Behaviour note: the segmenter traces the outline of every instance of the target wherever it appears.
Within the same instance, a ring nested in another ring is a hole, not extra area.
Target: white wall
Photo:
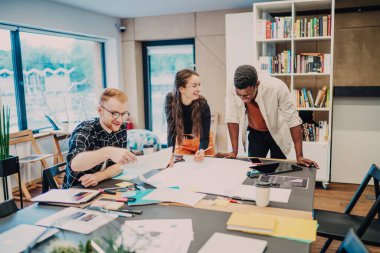
[[[331,170],[331,181],[335,182],[350,183],[360,183],[372,164],[380,165],[380,98],[338,98],[334,98],[333,111],[332,159]]]
[[[119,31],[115,28],[115,24],[120,23],[120,19],[72,7],[51,1],[39,0],[0,0],[0,22],[5,23],[29,27],[77,34],[95,37],[103,38],[107,40],[106,45],[106,58],[107,82],[110,86],[123,87],[123,79],[121,69],[121,36]]]

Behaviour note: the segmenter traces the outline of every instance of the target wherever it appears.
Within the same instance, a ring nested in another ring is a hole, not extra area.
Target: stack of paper
[[[252,163],[231,159],[224,159],[210,158],[206,157],[203,162],[195,162],[193,157],[184,157],[185,162],[180,162],[175,164],[174,167],[166,169],[148,179],[148,183],[157,187],[166,187],[177,186],[183,189],[199,192],[226,196],[230,196],[238,186],[242,184],[246,178],[246,173]]]
[[[214,252],[221,253],[229,253],[233,252],[244,253],[262,253],[266,247],[267,243],[266,241],[238,236],[221,233],[214,233],[212,236],[200,250],[198,253],[210,253]]]
[[[255,200],[256,198],[256,187],[252,185],[239,185],[236,189],[231,195],[230,197],[237,197],[243,200]],[[275,188],[271,188],[270,191],[270,201],[275,202],[284,203],[288,203],[292,189]]]
[[[227,229],[240,231],[244,232],[270,235],[272,236],[285,238],[287,239],[310,243],[316,240],[317,221],[309,219],[292,218],[284,216],[276,216],[260,214],[250,213],[233,213],[227,222]]]
[[[79,233],[88,234],[92,232],[98,228],[116,219],[117,215],[103,213],[89,210],[70,207],[63,210],[39,221],[35,224],[37,225],[49,227],[54,227]]]
[[[191,206],[195,206],[198,202],[206,196],[205,194],[197,193],[184,190],[181,190],[177,188],[157,188],[145,196],[144,195],[143,200],[152,200],[164,202],[173,202],[187,205]]]
[[[172,148],[166,148],[168,149],[163,149],[157,152],[141,156],[137,156],[137,161],[123,166],[123,173],[113,178],[115,179],[126,180],[130,180],[138,177],[152,170],[165,168],[168,166],[172,153]]]
[[[162,219],[156,220],[142,220],[126,221],[121,228],[122,234],[118,240],[118,242],[123,244],[125,248],[137,253],[184,253],[188,251],[191,242],[194,238],[194,236],[191,219]]]

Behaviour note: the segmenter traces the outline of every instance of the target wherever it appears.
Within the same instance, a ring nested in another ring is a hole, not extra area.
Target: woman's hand
[[[199,149],[201,150],[198,150],[194,156],[194,160],[198,162],[200,162],[204,160],[205,152],[203,149]]]

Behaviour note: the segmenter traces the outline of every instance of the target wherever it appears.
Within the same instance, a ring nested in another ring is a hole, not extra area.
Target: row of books
[[[325,86],[323,88],[319,90],[315,99],[314,98],[310,90],[308,90],[305,88],[299,89],[301,90],[295,89],[293,94],[294,96],[294,101],[297,108],[327,108],[329,107],[329,103],[330,89]]]
[[[328,140],[328,125],[327,121],[319,121],[318,125],[307,123],[302,124],[303,134],[303,141],[310,142],[327,142]]]
[[[331,15],[326,15],[328,16],[316,17],[307,19],[306,17],[304,18],[298,19],[295,21],[294,28],[294,38],[309,37],[331,36]]]
[[[261,19],[258,20],[257,29],[257,35],[259,39],[270,39],[277,38],[275,39],[289,38],[291,37],[292,29],[292,18],[290,17],[274,17],[274,20],[272,21]]]
[[[291,73],[292,60],[291,51],[292,50],[286,50],[274,56],[263,56],[259,57],[259,60],[260,68],[262,72],[267,74],[282,73]]]
[[[303,53],[295,55],[294,66],[294,73],[331,73],[331,54],[317,53]],[[260,68],[263,73],[271,74],[280,73],[291,73],[292,58],[292,54],[291,50],[285,50],[275,56],[260,56],[259,59]]]
[[[294,67],[294,72],[297,73],[331,73],[331,54],[317,53],[302,53],[300,54],[296,54],[295,56]]]
[[[295,21],[293,25],[292,21],[292,17],[275,17],[271,20],[259,19],[257,25],[257,38],[262,40],[263,39],[279,39],[295,37],[296,38],[308,37],[312,37],[331,36],[331,14],[326,16],[317,17],[311,18],[300,18]],[[294,36],[292,36],[292,27],[294,24],[293,30]]]

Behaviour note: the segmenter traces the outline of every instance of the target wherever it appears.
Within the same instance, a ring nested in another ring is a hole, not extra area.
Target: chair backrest
[[[364,234],[371,223],[377,214],[380,221],[380,196],[379,189],[380,173],[380,169],[377,165],[373,164],[366,175],[361,184],[348,205],[344,213],[350,214],[355,205],[364,191],[372,177],[374,181],[375,194],[376,198],[374,203],[365,218],[365,219],[356,231],[358,237],[361,238]]]
[[[57,182],[55,178],[58,175],[65,172],[66,162],[61,162],[61,163],[54,165],[48,168],[43,170],[42,190],[42,193],[44,193],[50,190],[51,189],[58,189],[59,187]]]
[[[27,143],[30,142],[32,146],[32,148],[35,153],[36,154],[41,155],[42,153],[33,135],[33,134],[32,130],[28,129],[29,130],[24,130],[19,132],[13,133],[10,134],[10,138],[9,143],[10,146],[19,144],[23,143]],[[48,166],[47,162],[43,159],[42,158],[41,162],[44,168],[47,168]]]
[[[351,228],[345,237],[345,238],[341,244],[337,251],[337,253],[367,253],[369,252],[362,242],[356,234],[354,230]]]
[[[364,191],[372,177],[374,181],[374,186],[376,199],[378,199],[380,195],[379,187],[380,175],[380,169],[377,165],[373,164],[364,178],[357,191],[356,192],[348,205],[343,213],[350,214],[354,207],[357,202]],[[380,214],[378,211],[378,217],[380,220]]]
[[[18,209],[14,200],[15,199],[9,199],[11,200],[7,200],[1,203],[0,204],[0,218],[2,218],[10,215],[18,211],[20,209]]]

